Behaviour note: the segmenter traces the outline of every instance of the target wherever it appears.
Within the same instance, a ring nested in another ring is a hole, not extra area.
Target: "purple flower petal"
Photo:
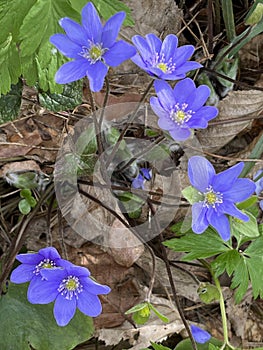
[[[84,290],[79,294],[79,297],[77,301],[77,306],[80,311],[86,315],[91,317],[95,317],[99,315],[102,311],[102,308],[101,303],[97,295],[91,294],[88,291]]]
[[[194,233],[200,234],[204,232],[207,228],[209,224],[206,218],[206,215],[207,209],[203,204],[203,202],[196,202],[198,203],[194,203],[192,207],[192,229]]]
[[[220,207],[222,208],[219,208],[225,212],[223,213],[229,214],[229,215],[237,218],[241,220],[246,222],[249,221],[249,217],[240,210],[236,208],[236,207],[232,202],[228,201],[224,201],[222,205]]]
[[[132,181],[132,187],[136,189],[144,189],[144,182],[145,180],[141,174],[137,174],[139,175]]]
[[[173,131],[175,124],[170,118],[166,116],[166,117],[163,118],[163,117],[158,120],[158,125],[161,129],[166,130],[171,130]],[[181,129],[179,127],[177,128],[179,133],[181,132]]]
[[[182,65],[176,69],[176,72],[177,76],[181,75],[185,76],[185,74],[192,70],[196,70],[197,69],[202,68],[202,65],[197,62],[191,61],[187,62],[186,62]]]
[[[156,80],[154,83],[154,87],[156,91],[159,101],[164,108],[168,111],[175,105],[177,101],[175,99],[174,95],[173,90],[170,85],[166,82],[161,80]]]
[[[104,285],[102,285],[96,282],[90,278],[84,278],[86,279],[82,279],[81,282],[85,290],[91,294],[108,294],[111,290],[108,286]]]
[[[241,162],[220,173],[215,175],[211,184],[214,190],[220,192],[224,191],[224,192],[231,188],[237,179],[241,172],[244,166],[244,162]]]
[[[224,192],[224,199],[230,200],[233,202],[241,202],[245,200],[252,195],[255,191],[255,186],[254,182],[249,179],[237,179],[230,189]]]
[[[188,105],[188,100],[190,99],[194,97],[192,97],[195,92],[196,88],[194,83],[192,79],[188,78],[185,79],[180,81],[175,85],[173,92],[174,90],[174,95],[176,99],[177,102],[181,104],[183,103],[187,103]]]
[[[151,170],[147,168],[140,168],[140,172],[143,174],[144,178],[148,181],[150,181],[152,177],[151,172]]]
[[[54,301],[58,294],[58,290],[57,289],[59,285],[59,284],[45,280],[43,280],[37,276],[35,276],[31,281],[28,288],[27,297],[29,302],[33,304],[47,304],[53,301]]]
[[[146,70],[149,75],[150,73],[150,71],[149,71],[147,66],[144,61],[139,54],[134,55],[132,58],[131,56],[131,61],[138,66],[144,70]]]
[[[169,130],[169,132],[173,139],[177,141],[184,141],[190,137],[191,136],[191,132],[190,129],[186,128],[174,127],[173,129]]]
[[[178,68],[183,65],[184,65],[187,60],[192,56],[195,50],[194,46],[190,45],[185,45],[178,48],[174,52],[172,56],[173,57],[173,61],[176,62],[176,67]]]
[[[191,103],[189,103],[189,109],[196,111],[202,107],[206,102],[210,94],[210,89],[205,85],[200,85],[195,91],[195,95],[192,99]]]
[[[211,336],[208,332],[194,325],[190,325],[192,335],[196,342],[202,344],[206,343],[209,339],[210,341]]]
[[[160,52],[162,45],[162,41],[154,34],[151,33],[146,35],[146,40],[148,44],[151,49],[151,51],[153,54],[158,53]]]
[[[59,285],[62,280],[67,276],[67,273],[65,269],[59,267],[55,268],[43,268],[39,271],[41,275],[44,279]]]
[[[35,266],[39,264],[43,258],[43,256],[38,254],[39,253],[26,253],[24,254],[18,254],[16,257],[16,259],[22,263],[27,264],[33,265]]]
[[[143,58],[144,61],[148,59],[152,56],[151,53],[151,49],[146,40],[142,37],[138,35],[136,35],[132,37],[132,41],[138,50],[140,54]]]
[[[88,37],[92,42],[96,44],[101,42],[102,30],[102,25],[100,19],[96,10],[94,6],[90,1],[82,10],[81,17],[82,15],[82,24],[86,32]]]
[[[60,84],[66,84],[80,79],[87,75],[86,74],[86,73],[90,65],[89,61],[83,58],[82,60],[82,58],[75,61],[71,61],[66,63],[60,67],[55,76],[55,81]]]
[[[79,24],[69,18],[65,17],[60,20],[59,23],[66,33],[69,39],[73,42],[77,44],[81,47],[83,46],[87,46],[89,38],[83,27]]]
[[[54,306],[54,316],[58,325],[61,326],[66,326],[74,316],[76,310],[76,306],[77,302],[74,296],[71,300],[66,299],[65,297],[60,294],[59,294],[56,299]]]
[[[23,283],[30,281],[34,275],[33,272],[36,266],[27,264],[23,264],[21,265],[20,265],[12,271],[10,278],[10,282],[18,284]]]
[[[215,175],[215,171],[212,165],[206,158],[199,156],[194,156],[189,159],[188,164],[188,174],[191,184],[196,188],[203,193],[206,192],[207,189],[211,183],[212,180]]]
[[[82,50],[81,46],[77,44],[72,42],[66,35],[62,34],[55,34],[50,37],[50,42],[64,55],[70,58],[74,58],[76,59],[80,57],[80,55],[79,55]]]
[[[109,48],[113,45],[116,40],[122,24],[124,20],[126,15],[125,12],[118,12],[110,18],[108,20],[104,26],[102,33],[102,43],[104,48]]]
[[[156,97],[151,97],[150,99],[150,103],[151,107],[156,115],[160,118],[164,119],[168,119],[169,117],[168,113],[163,108],[160,104],[159,99]],[[173,123],[172,120],[171,122]],[[161,125],[160,127],[162,128]]]
[[[97,61],[95,64],[89,65],[87,71],[87,75],[89,79],[90,87],[91,91],[96,92],[101,90],[102,89],[105,77],[108,71],[108,69],[105,64],[100,61]]]
[[[164,56],[166,59],[168,61],[170,57],[173,57],[176,50],[177,50],[178,40],[177,36],[173,34],[170,34],[166,36],[163,42],[160,53],[160,57]]]
[[[229,240],[231,235],[230,232],[230,226],[228,218],[224,215],[217,215],[216,211],[210,208],[209,212],[208,210],[207,218],[211,226],[214,227],[224,241],[225,241]]]
[[[136,51],[134,47],[124,41],[120,40],[113,45],[110,50],[106,52],[103,56],[107,65],[114,67],[119,65],[126,60],[130,58],[136,54]]]
[[[57,250],[53,247],[48,247],[46,248],[40,249],[38,253],[44,257],[46,259],[54,260],[58,259],[62,258],[61,257]]]
[[[77,266],[72,264],[72,266],[68,268],[67,269],[68,274],[71,275],[76,275],[76,276],[85,278],[90,276],[90,271],[86,268],[81,266]]]
[[[217,108],[215,107],[210,106],[206,106],[201,108],[196,112],[195,112],[190,120],[189,119],[188,125],[194,128],[200,127],[196,125],[198,125],[198,120],[201,120],[201,125],[203,125],[205,120],[206,123],[217,116],[218,112]]]

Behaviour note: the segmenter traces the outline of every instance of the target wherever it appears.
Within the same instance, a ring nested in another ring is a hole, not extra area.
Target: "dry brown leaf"
[[[104,328],[97,331],[95,336],[97,336],[100,340],[104,341],[106,345],[116,345],[122,340],[128,340],[132,346],[131,350],[140,350],[151,345],[151,342],[160,342],[166,339],[170,334],[179,333],[184,329],[184,326],[178,312],[172,303],[166,299],[157,297],[152,294],[151,301],[157,308],[157,309],[169,319],[170,323],[164,323],[152,312],[150,318],[145,325],[141,326],[136,329],[134,329],[130,323],[126,322],[121,326],[113,329],[106,329]]]
[[[221,101],[218,106],[219,114],[215,121],[221,121],[219,120],[227,121],[223,124],[213,125],[204,130],[198,131],[197,136],[202,147],[206,151],[214,153],[227,144],[238,134],[251,125],[251,121],[246,121],[238,120],[234,122],[229,122],[233,119],[236,119],[244,117],[255,117],[261,113],[263,109],[263,91],[253,90],[244,91],[236,91],[230,92],[228,96]]]

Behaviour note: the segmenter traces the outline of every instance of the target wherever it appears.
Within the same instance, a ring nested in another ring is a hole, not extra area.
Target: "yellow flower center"
[[[101,47],[99,46],[93,46],[89,51],[89,55],[91,59],[91,60],[96,61],[101,58],[101,57],[103,53],[103,51]]]
[[[217,198],[216,194],[212,192],[208,192],[205,196],[206,202],[210,205],[216,204],[215,203],[217,199]]]
[[[72,278],[69,278],[68,281],[67,281],[65,286],[67,289],[72,291],[77,289],[79,282]]]
[[[49,262],[47,262],[45,263],[40,267],[45,268],[53,268],[54,266],[55,265]]]
[[[167,72],[168,68],[167,69],[167,64],[165,63],[160,63],[156,65],[158,66],[157,67],[165,73]]]
[[[176,121],[180,123],[181,121],[181,123],[184,122],[186,116],[185,112],[184,112],[181,110],[179,110],[175,115],[175,117]]]

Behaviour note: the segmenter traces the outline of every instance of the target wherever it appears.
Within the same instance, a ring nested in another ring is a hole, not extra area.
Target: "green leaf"
[[[167,347],[160,344],[158,344],[151,342],[151,346],[152,346],[154,350],[171,350],[171,349]]]
[[[237,208],[241,210],[246,209],[247,209],[257,203],[258,199],[259,198],[255,195],[252,196],[246,200],[237,204]]]
[[[237,251],[237,250],[233,249],[219,255],[212,263],[211,265],[213,269],[215,272],[215,276],[217,277],[221,275],[226,271],[229,277],[230,276],[231,276],[242,258],[241,254]]]
[[[151,159],[151,161],[158,161],[165,160],[170,157],[170,152],[169,147],[166,146],[168,145],[160,144],[158,145],[153,145],[153,146],[146,154],[147,159]]]
[[[149,304],[149,308],[156,314],[158,318],[162,320],[162,321],[166,323],[170,321],[169,320],[166,316],[161,313],[150,303]]]
[[[126,18],[124,22],[124,25],[128,26],[132,26],[134,25],[134,21],[131,16],[131,11],[128,6],[123,3],[122,1],[116,0],[92,0],[92,2],[96,8],[99,14],[102,18],[106,20],[110,17],[118,12],[122,11],[126,12]],[[83,7],[87,4],[87,0],[70,0],[71,3],[73,8],[80,12]]]
[[[26,199],[21,199],[23,200],[20,200],[18,204],[19,210],[23,215],[25,215],[29,214],[31,210],[31,206],[30,205]]]
[[[258,228],[257,219],[250,212],[246,211],[243,210],[244,214],[245,214],[251,219],[247,222],[231,217],[230,218],[231,233],[237,238],[238,242],[243,243],[246,241],[259,236],[259,232]]]
[[[35,198],[31,196],[32,197],[30,197],[26,199],[28,203],[31,207],[32,208],[34,208],[36,206],[37,202]]]
[[[200,194],[199,191],[192,186],[189,186],[182,190],[182,194],[184,197],[191,205],[202,200],[203,200],[203,195]]]
[[[54,111],[59,111],[63,110],[74,109],[78,105],[82,103],[82,85],[83,87],[82,81],[77,81],[63,86],[63,90],[61,94],[47,92],[41,91],[39,93],[39,101],[42,106],[47,109]]]
[[[263,13],[263,1],[261,0],[255,0],[255,1],[247,15],[245,19],[245,24],[248,25],[252,25],[250,26],[257,24],[262,19]]]
[[[219,347],[223,345],[223,342],[217,339],[212,337],[209,341],[203,344],[201,344],[197,343],[197,349],[200,350],[209,350],[209,345],[211,344]],[[193,349],[192,344],[189,338],[182,340],[177,346],[176,346],[174,350],[191,350]],[[227,350],[227,348],[224,349]]]
[[[2,41],[0,41],[0,95],[5,94],[10,91],[11,84],[16,84],[21,73],[20,58],[19,60],[18,50],[16,44],[13,40],[12,34],[10,32],[7,37]]]
[[[20,192],[20,196],[23,198],[27,199],[31,197],[32,195],[32,193],[30,189],[22,189]]]
[[[218,288],[210,283],[200,283],[200,285],[198,288],[197,292],[200,298],[204,303],[208,304],[214,301],[216,301],[220,299],[220,294]]]
[[[134,306],[125,312],[125,314],[129,314],[143,310],[144,308],[148,306],[148,303],[146,302],[142,302],[144,303],[140,303]]]
[[[3,295],[0,301],[0,323],[5,326],[0,328],[0,349],[11,349],[28,350],[32,348],[36,350],[45,350],[49,349],[56,350],[68,350],[73,349],[79,344],[89,339],[93,333],[93,323],[91,318],[77,311],[74,317],[66,327],[59,327],[54,320],[53,311],[53,303],[46,305],[33,305],[28,302],[26,296],[27,284],[15,285],[10,283],[7,294]]]
[[[213,229],[209,227],[204,233],[199,235],[192,232],[187,233],[183,236],[179,238],[176,238],[163,242],[164,245],[173,250],[179,252],[186,252],[186,255],[181,259],[184,261],[190,261],[199,258],[199,259],[206,258],[216,255],[220,253],[228,251],[230,249],[225,243]]]
[[[231,286],[229,286],[233,289],[237,288],[236,292],[235,293],[235,299],[236,303],[242,302],[241,301],[245,294],[248,288],[249,282],[249,276],[247,268],[246,261],[243,257],[239,262],[235,269],[233,276]]]
[[[0,124],[2,124],[18,118],[18,116],[20,108],[22,95],[22,82],[20,81],[15,85],[11,85],[11,89],[6,95],[2,95],[0,98]]]
[[[247,267],[252,286],[253,292],[253,298],[257,298],[259,295],[261,299],[263,296],[263,278],[262,280],[263,272],[263,236],[260,236],[254,241],[250,244],[248,248],[244,251],[244,255],[249,257],[247,258],[246,259]]]

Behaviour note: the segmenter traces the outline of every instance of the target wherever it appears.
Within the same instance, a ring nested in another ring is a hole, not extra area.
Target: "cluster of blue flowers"
[[[56,249],[52,247],[42,248],[38,253],[19,254],[16,258],[23,264],[14,269],[10,277],[11,282],[18,284],[29,282],[27,297],[29,302],[33,304],[47,304],[54,301],[54,316],[56,321],[59,326],[66,326],[73,317],[77,308],[83,313],[88,316],[95,317],[101,313],[102,309],[98,294],[107,294],[111,291],[108,286],[99,284],[90,278],[90,271],[86,268],[77,266],[66,260],[62,259]]]
[[[82,26],[68,18],[61,19],[60,24],[66,34],[55,34],[49,39],[63,55],[74,60],[64,64],[57,72],[55,78],[57,83],[63,84],[75,81],[87,76],[89,80],[91,90],[95,92],[102,89],[105,77],[110,66],[115,67],[124,61],[130,59],[151,76],[157,80],[154,84],[158,98],[153,97],[150,102],[152,108],[159,118],[159,127],[170,132],[173,139],[180,141],[185,140],[191,136],[191,129],[206,128],[209,121],[217,116],[217,108],[209,106],[203,107],[210,94],[210,89],[203,84],[197,88],[191,78],[185,79],[187,72],[203,67],[198,62],[188,61],[195,49],[191,44],[178,47],[178,39],[176,35],[171,34],[166,37],[163,42],[154,34],[149,34],[144,37],[137,35],[131,39],[136,48],[122,40],[116,41],[120,28],[125,17],[125,12],[120,12],[111,17],[103,26],[96,10],[92,3],[88,3],[82,10]],[[176,85],[173,90],[165,80],[174,81],[184,79]]]

